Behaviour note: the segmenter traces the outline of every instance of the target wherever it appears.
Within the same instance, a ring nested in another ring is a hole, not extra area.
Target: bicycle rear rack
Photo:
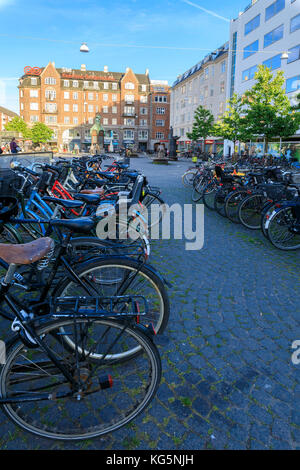
[[[51,307],[51,316],[56,317],[74,316],[79,317],[111,317],[145,316],[148,312],[148,305],[144,296],[112,296],[110,297],[64,297],[55,299]]]

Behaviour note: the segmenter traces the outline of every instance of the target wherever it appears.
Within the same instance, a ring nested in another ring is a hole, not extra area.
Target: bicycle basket
[[[293,173],[292,175],[291,173],[291,178],[290,178],[292,183],[298,185],[300,185],[300,173]]]
[[[16,198],[9,196],[0,196],[0,222],[4,222],[8,221],[11,217],[16,216],[18,213],[18,201]]]
[[[264,192],[268,198],[278,201],[278,200],[285,199],[286,195],[286,187],[280,184],[263,184],[261,186]]]

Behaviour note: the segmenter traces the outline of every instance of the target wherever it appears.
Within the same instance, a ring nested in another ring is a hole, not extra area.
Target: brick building
[[[167,81],[159,80],[151,80],[150,89],[151,92],[150,99],[150,150],[156,150],[156,148],[159,144],[163,144],[168,150],[169,144],[170,116],[170,88]]]
[[[0,131],[5,131],[5,125],[15,117],[18,116],[16,113],[1,106],[0,107]]]
[[[87,71],[83,64],[80,70],[61,68],[56,68],[54,63],[50,62],[45,68],[37,69],[25,68],[25,74],[19,79],[19,90],[20,116],[31,126],[36,122],[43,122],[54,130],[52,145],[60,151],[64,149],[72,150],[76,144],[84,151],[88,151],[91,144],[90,129],[98,112],[101,116],[101,123],[105,131],[104,142],[106,149],[112,141],[115,148],[132,145],[136,149],[145,150],[149,148],[150,134],[150,82],[148,69],[144,74],[136,74],[128,67],[125,72],[109,72],[106,66],[103,71]]]

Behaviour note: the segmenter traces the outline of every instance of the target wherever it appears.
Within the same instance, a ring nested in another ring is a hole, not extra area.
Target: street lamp
[[[89,49],[86,43],[82,43],[81,47],[80,48],[80,52],[87,53],[89,52]]]

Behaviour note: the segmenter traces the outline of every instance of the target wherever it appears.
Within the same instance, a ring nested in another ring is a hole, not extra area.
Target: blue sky
[[[17,78],[21,76],[25,66],[44,66],[50,61],[54,61],[57,67],[78,68],[84,62],[89,70],[103,70],[103,66],[107,65],[110,71],[123,71],[128,66],[138,73],[144,73],[147,67],[150,72],[150,78],[168,80],[171,85],[177,76],[196,63],[205,55],[228,40],[229,28],[229,20],[236,17],[246,6],[248,0],[125,0],[22,0],[0,0],[0,16],[1,20],[0,39],[1,48],[0,73],[0,105],[18,111]],[[79,48],[83,41],[87,42],[91,51],[88,55],[80,53]]]

